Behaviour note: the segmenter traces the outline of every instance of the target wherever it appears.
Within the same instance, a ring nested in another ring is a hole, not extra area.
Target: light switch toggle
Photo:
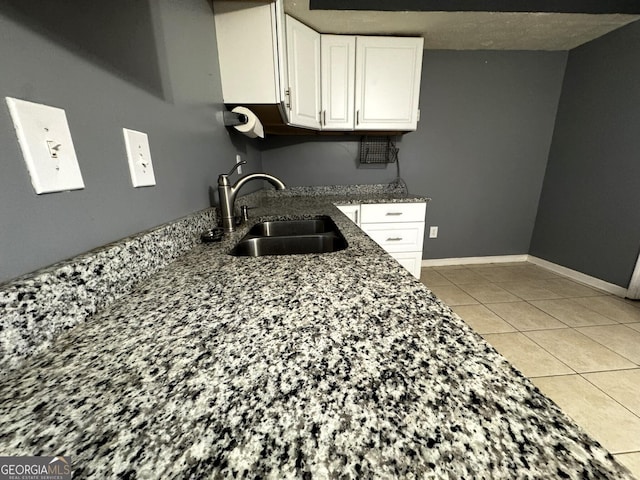
[[[51,140],[47,140],[46,142],[49,150],[49,154],[52,159],[57,159],[59,151],[62,145],[59,143],[55,141]],[[57,168],[55,169],[59,170],[59,165],[55,167]]]
[[[145,169],[149,166],[149,162],[147,161],[142,153],[138,154],[140,155],[139,162],[141,166]]]

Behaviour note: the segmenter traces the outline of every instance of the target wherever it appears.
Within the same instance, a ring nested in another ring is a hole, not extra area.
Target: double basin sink
[[[252,227],[249,231],[230,252],[231,255],[238,256],[289,255],[296,254],[328,253],[345,249],[348,245],[346,240],[330,217],[326,216],[320,216],[309,219],[266,221],[258,223]]]

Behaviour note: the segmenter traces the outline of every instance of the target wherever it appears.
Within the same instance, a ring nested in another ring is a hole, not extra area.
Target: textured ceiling
[[[640,15],[609,14],[525,13],[484,12],[394,12],[339,10],[309,10],[309,0],[284,0],[285,12],[322,33],[349,34],[413,35],[425,37],[424,49],[437,49],[474,50],[481,49],[512,50],[569,50],[638,19]]]

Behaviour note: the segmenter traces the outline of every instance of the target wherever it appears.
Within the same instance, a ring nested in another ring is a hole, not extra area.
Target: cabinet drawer
[[[361,223],[379,223],[402,222],[424,222],[426,211],[426,203],[386,203],[384,204],[365,204],[361,205]]]
[[[413,222],[411,223],[400,223],[386,224],[382,223],[376,224],[361,224],[362,230],[388,252],[397,252],[422,251],[424,231],[424,222]]]

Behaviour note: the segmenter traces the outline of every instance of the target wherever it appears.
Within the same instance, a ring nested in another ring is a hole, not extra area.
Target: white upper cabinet
[[[423,38],[395,37],[379,37],[357,36],[356,58],[355,103],[356,117],[355,130],[417,130],[418,106],[422,63],[423,45]]]
[[[286,15],[287,44],[289,80],[289,124],[297,126],[315,129],[320,129],[321,94],[320,89],[320,34],[290,16]]]
[[[322,106],[321,121],[323,130],[369,130],[408,131],[417,129],[419,92],[422,66],[423,38],[353,36],[343,35],[322,35]]]
[[[423,38],[377,37],[346,35],[322,35],[284,13],[282,0],[270,2],[221,0],[213,3],[223,99],[226,105],[244,105],[258,109],[275,105],[283,124],[315,130],[368,131],[411,131],[417,128],[419,95],[423,42]],[[272,112],[263,109],[264,116]]]
[[[355,84],[355,59],[356,37],[345,35],[321,35],[321,55],[322,99],[321,122],[323,130],[353,130],[355,114],[354,106]]]
[[[287,85],[285,49],[284,14],[281,1],[270,3],[259,2],[215,1],[214,6],[214,15],[224,104],[283,104]]]

